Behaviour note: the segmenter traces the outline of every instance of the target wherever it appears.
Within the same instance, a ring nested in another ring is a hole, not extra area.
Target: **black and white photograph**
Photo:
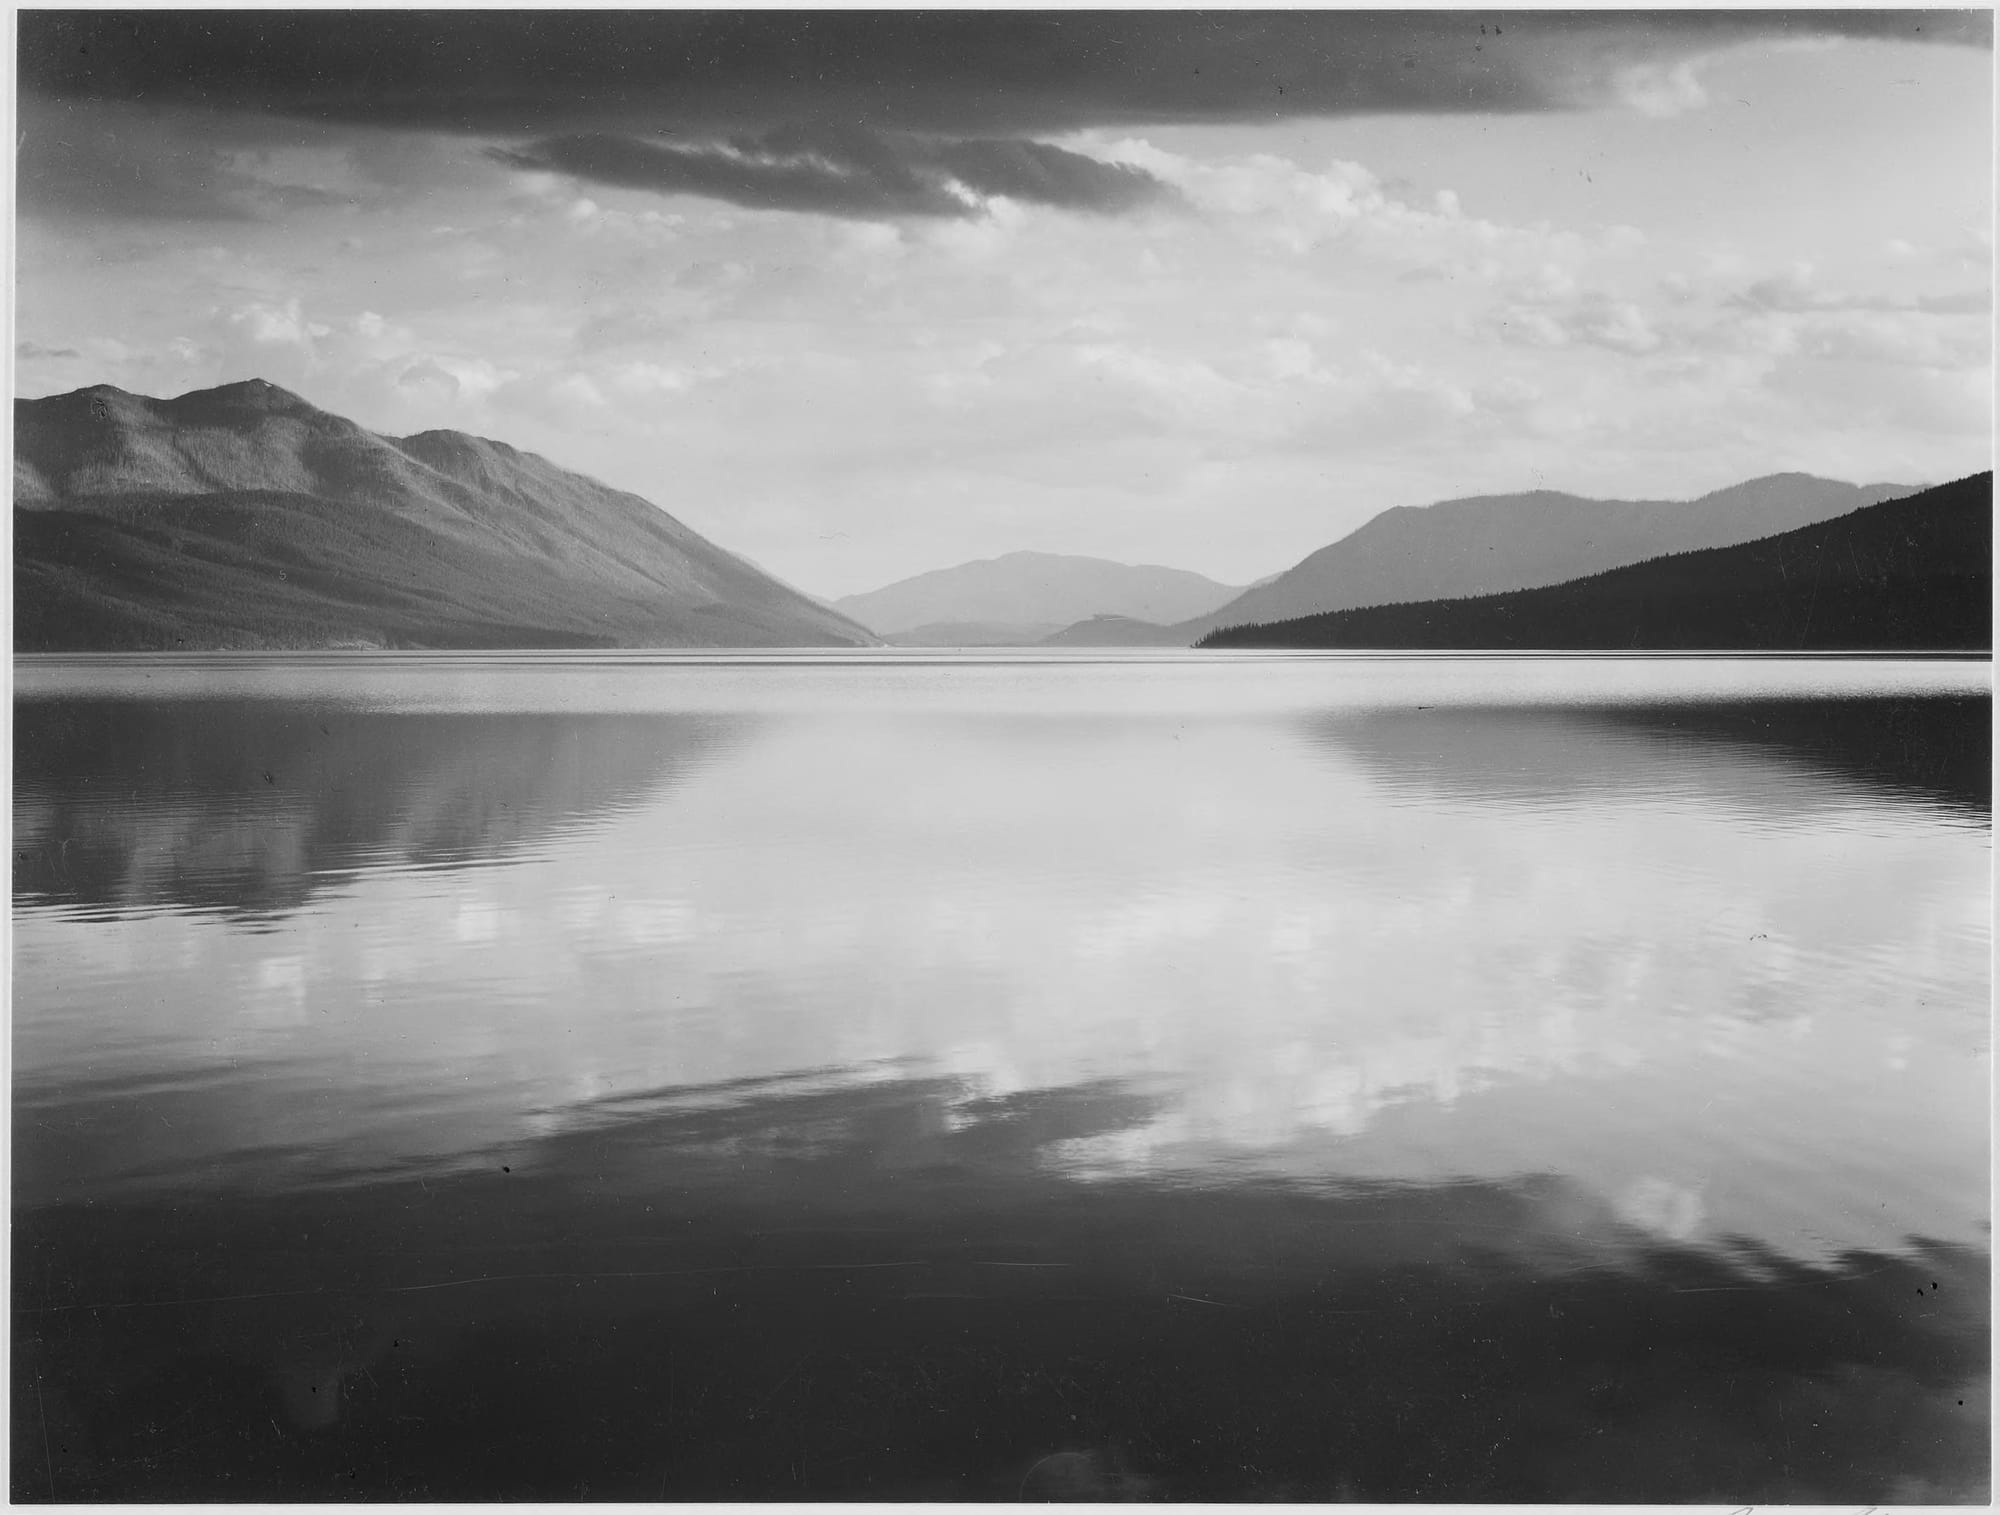
[[[1992,9],[18,8],[11,12],[8,1494],[15,1503],[1018,1503],[1984,1506],[1992,1499],[1994,14]]]

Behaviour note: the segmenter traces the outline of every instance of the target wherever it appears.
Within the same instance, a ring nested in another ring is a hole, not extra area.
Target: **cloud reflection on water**
[[[161,787],[194,792],[249,833],[318,838],[270,894],[288,913],[259,938],[162,919],[41,915],[21,944],[25,983],[55,983],[58,962],[88,970],[25,1004],[20,1031],[29,1180],[131,1179],[201,1160],[243,1181],[307,1168],[363,1175],[410,1160],[451,1161],[561,1126],[567,1109],[621,1091],[783,1076],[802,1068],[926,1067],[977,1103],[1099,1083],[1145,1096],[1143,1115],[1049,1142],[1039,1160],[1074,1181],[1259,1173],[1308,1183],[1561,1171],[1688,1236],[1746,1234],[1806,1256],[1925,1231],[1966,1239],[1983,1213],[1983,1086],[1963,1053],[1985,1006],[1985,848],[1893,782],[1831,788],[1779,745],[1720,742],[1575,710],[1352,711],[1308,720],[800,713],[763,722],[747,745],[705,719],[370,716],[364,749],[393,767],[371,785],[299,783],[278,812],[232,811],[244,764],[299,720],[242,705],[224,726],[238,778],[204,790],[195,761]],[[135,816],[115,878],[171,901],[187,874],[143,871],[156,793],[91,778],[90,811],[110,833]],[[185,1137],[115,1140],[136,1095]],[[99,1075],[124,1068],[109,1109],[65,1078],[85,1049]],[[167,706],[174,734],[148,737],[167,752],[217,728],[204,711]],[[52,775],[28,801],[80,813]],[[417,855],[510,866],[411,870]]]
[[[552,666],[528,703],[634,697],[619,713],[428,712],[385,672],[385,712],[296,700],[106,704],[65,738],[30,700],[15,911],[15,1403],[34,1404],[60,1454],[14,1459],[19,1497],[256,1497],[335,1489],[377,1497],[1018,1498],[1026,1491],[1180,1498],[1954,1500],[1986,1497],[1988,836],[1978,793],[1945,755],[1971,710],[1830,723],[1750,704],[1474,707],[1519,667],[1334,670],[1360,692],[1315,703],[1292,667],[1216,706],[1172,668],[1003,670],[995,709],[951,679],[856,664],[858,684],[792,670],[768,711],[756,676],[679,672],[714,708],[670,714],[653,682]],[[1881,726],[1917,763],[1841,745]],[[1455,691],[1450,710],[1417,710],[1411,679]],[[1682,694],[1708,674],[1676,665],[1656,677]]]
[[[1052,1143],[1145,1118],[1150,1102],[1105,1084],[970,1102],[948,1081],[882,1071],[858,1083],[833,1075],[611,1099],[474,1170],[381,1175],[364,1191],[219,1192],[193,1210],[165,1195],[29,1208],[19,1224],[17,1372],[42,1385],[72,1494],[231,1488],[246,1496],[333,1485],[375,1497],[574,1497],[580,1478],[604,1497],[1009,1497],[1044,1458],[1099,1460],[1171,1499],[1979,1500],[1985,1492],[1984,1249],[1907,1238],[1893,1253],[1847,1251],[1807,1263],[1755,1245],[1685,1245],[1667,1189],[1616,1205],[1560,1174],[1304,1188],[1269,1181],[1190,1186],[1123,1176],[1080,1195],[1038,1159]]]

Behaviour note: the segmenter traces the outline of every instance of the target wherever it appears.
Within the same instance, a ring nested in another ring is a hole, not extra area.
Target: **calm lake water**
[[[721,1498],[1984,1501],[1988,1496],[1989,675],[1986,663],[1783,660],[836,655],[69,658],[15,664],[12,1491],[17,1499]]]

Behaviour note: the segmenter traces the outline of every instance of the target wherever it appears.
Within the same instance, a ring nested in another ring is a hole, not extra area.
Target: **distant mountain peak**
[[[1454,498],[1433,505],[1387,509],[1272,580],[1182,629],[1194,636],[1223,626],[1277,622],[1375,605],[1443,601],[1549,586],[1668,554],[1734,545],[1791,530],[1912,491],[1909,486],[1856,485],[1797,471],[1769,474],[1686,499],[1600,500],[1540,487],[1516,494]]]
[[[1660,555],[1551,585],[1454,598],[1385,601],[1271,622],[1239,624],[1203,638],[1197,646],[1495,650],[1858,651],[1988,652],[1991,648],[1992,473],[1987,472],[1944,486],[1871,503],[1758,539]]]
[[[867,645],[864,628],[793,591],[644,500],[498,443],[445,430],[422,434],[414,446],[381,436],[267,381],[255,378],[159,400],[103,386],[15,404],[15,621],[17,649],[262,646]]]
[[[32,403],[56,407],[107,401],[126,409],[134,406],[160,409],[176,414],[190,411],[243,410],[267,413],[310,412],[324,414],[303,397],[262,379],[251,379],[188,392],[166,399],[137,394],[107,383],[92,384]]]
[[[1769,474],[1757,476],[1727,488],[1743,488],[1782,482],[1787,483],[1797,482],[1818,484],[1842,482],[1801,470],[1777,470]]]
[[[148,415],[150,403],[145,397],[136,395],[109,384],[96,384],[28,403],[42,408],[52,414],[78,414],[98,423],[128,423]]]
[[[300,396],[266,380],[255,377],[212,387],[206,390],[191,391],[176,398],[187,399],[207,397],[213,399],[230,399],[246,403],[287,407],[306,403]]]
[[[326,414],[301,396],[261,378],[253,378],[201,390],[191,391],[164,402],[165,408],[177,413],[229,410],[268,414]]]
[[[1010,627],[1022,633],[1034,627],[1033,641],[1050,631],[1096,615],[1106,614],[1172,622],[1213,609],[1234,597],[1239,590],[1186,570],[1024,549],[923,573],[870,592],[836,599],[834,607],[884,636],[968,625]]]
[[[1799,470],[1782,470],[1711,490],[1693,498],[1703,500],[1725,495],[1740,495],[1779,489],[1852,489],[1860,486]]]
[[[505,457],[535,456],[526,454],[504,442],[449,428],[435,428],[397,439],[406,448],[412,447],[469,452],[488,450]]]

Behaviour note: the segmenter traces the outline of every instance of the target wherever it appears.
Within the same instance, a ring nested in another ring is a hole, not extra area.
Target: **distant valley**
[[[871,646],[872,634],[697,534],[651,503],[497,442],[442,430],[399,439],[377,435],[260,380],[156,400],[102,386],[15,404],[14,534],[15,650],[374,647]]]
[[[896,644],[943,646],[1033,645],[1079,621],[1102,615],[1116,615],[1149,622],[1178,621],[1200,616],[1235,599],[1243,590],[1185,570],[1121,563],[1093,557],[1022,551],[916,575],[874,591],[833,600],[834,607]]]
[[[1058,623],[1017,623],[955,620],[925,624],[882,634],[885,642],[890,646],[949,648],[1016,647],[1038,645],[1046,638],[1063,629]]]
[[[1244,587],[1182,569],[1026,550],[919,574],[866,593],[818,602],[696,533],[653,504],[494,441],[449,431],[383,437],[259,380],[156,401],[105,386],[15,404],[15,650],[20,651],[240,648],[889,646],[950,648],[1267,646],[1508,647],[1823,645],[1840,595],[1865,592],[1831,574],[1828,543],[1876,551],[1882,574],[1949,596],[1968,592],[1943,543],[1990,578],[1987,550],[1970,545],[1978,514],[1990,544],[1990,506],[1972,503],[1973,480],[1935,491],[1778,473],[1685,501],[1599,500],[1543,490],[1388,509],[1284,571]],[[1770,615],[1712,605],[1667,628],[1660,607],[1707,586],[1725,597],[1780,564]],[[1795,547],[1824,579],[1820,628],[1807,634],[1784,619]],[[1905,611],[1891,624],[1854,610],[1885,646],[1931,645]],[[1906,551],[1868,536],[1884,521],[1932,533]],[[1775,560],[1745,544],[1791,542]]]
[[[1190,645],[1190,634],[1175,626],[1168,626],[1131,617],[1112,615],[1098,615],[1061,629],[1041,639],[1040,645],[1055,647],[1173,647]]]

